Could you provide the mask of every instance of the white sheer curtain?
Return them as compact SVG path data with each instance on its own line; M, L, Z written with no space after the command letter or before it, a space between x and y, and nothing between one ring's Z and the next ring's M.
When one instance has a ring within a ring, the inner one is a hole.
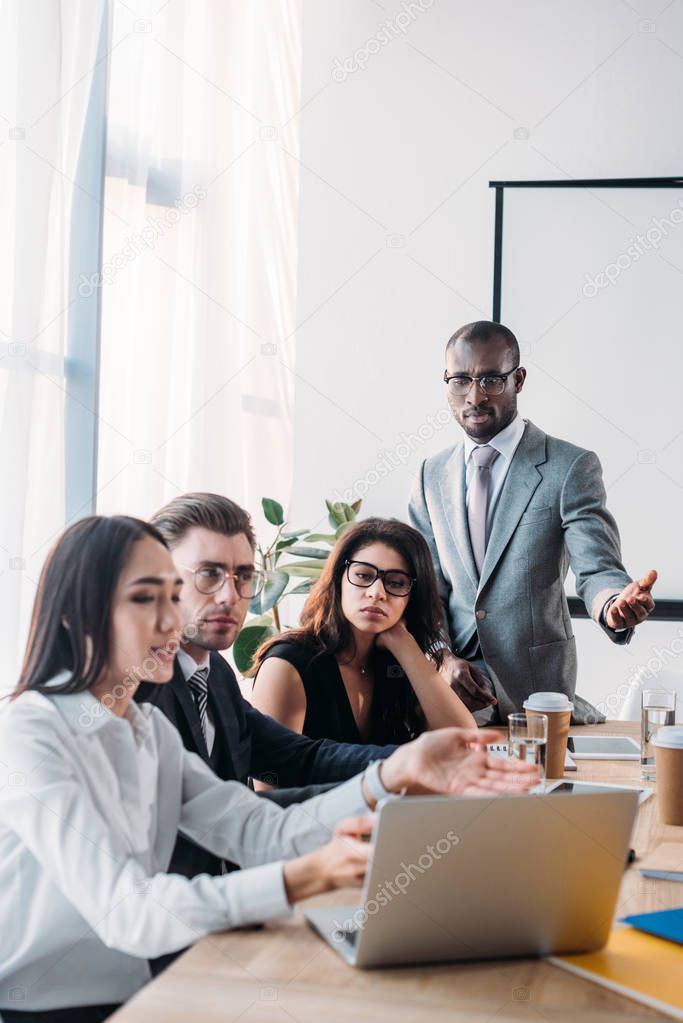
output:
M5 0L0 11L0 316L0 555L0 693L12 688L16 681L38 575L51 541L62 529L67 517L65 487L65 418L69 381L68 356L85 300L77 292L78 253L74 249L76 233L82 230L83 216L99 218L98 198L76 183L82 174L87 121L103 28L103 3L92 0Z
M291 486L293 374L297 247L298 151L296 114L300 105L301 1L189 2L114 4L114 37L123 41L111 52L102 283L102 328L98 511L148 515L172 496L191 488L221 491L256 512L265 493L287 503Z

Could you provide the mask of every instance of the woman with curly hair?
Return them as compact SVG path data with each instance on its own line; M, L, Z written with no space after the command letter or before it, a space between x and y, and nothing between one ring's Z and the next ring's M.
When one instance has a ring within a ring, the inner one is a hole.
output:
M442 612L432 560L426 541L415 529L395 519L369 518L353 525L339 538L302 612L301 626L269 640L257 652L254 669L253 705L282 723L313 738L329 738L340 742L405 743L426 730L450 726L477 727L470 712L438 672L442 657Z

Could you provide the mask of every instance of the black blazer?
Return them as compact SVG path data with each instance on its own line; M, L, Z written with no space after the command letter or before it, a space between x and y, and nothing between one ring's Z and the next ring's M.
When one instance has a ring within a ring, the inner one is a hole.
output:
M198 754L224 780L235 780L245 783L252 776L279 788L262 794L284 806L308 798L361 772L370 762L389 756L396 747L338 743L325 739L314 740L291 730L253 708L242 696L233 670L220 654L211 652L208 685L209 701L216 733L211 758L208 753L195 703L177 659L172 680L164 685L141 683L135 695L136 702L151 702L159 707L179 732L185 748ZM220 860L180 834L168 870L191 878L199 873L219 874L225 870Z

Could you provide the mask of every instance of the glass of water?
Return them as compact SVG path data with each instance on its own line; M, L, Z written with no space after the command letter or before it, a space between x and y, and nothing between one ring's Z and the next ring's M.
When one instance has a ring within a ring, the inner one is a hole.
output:
M508 756L538 765L541 781L545 780L545 758L548 733L548 719L547 715L536 713L529 717L523 713L508 714Z
M675 724L676 698L676 692L663 689L643 689L641 699L641 778L649 780L655 780L656 774L654 749L652 742L661 727Z

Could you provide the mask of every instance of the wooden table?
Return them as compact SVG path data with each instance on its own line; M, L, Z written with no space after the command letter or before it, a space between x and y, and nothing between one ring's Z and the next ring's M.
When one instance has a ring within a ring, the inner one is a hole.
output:
M181 1021L260 1023L275 1021L282 1023L357 1023L460 1020L481 1023L531 1020L558 1023L590 1023L624 1016L630 1021L660 1017L659 1013L539 960L517 960L395 968L367 971L355 970L311 931L298 910L293 917L260 930L213 934L201 940L111 1018L116 1023L175 1023ZM681 884L641 878L636 865L625 872L616 915L676 906L683 903ZM640 809L632 842L639 858L663 840L683 842L683 828L660 825L654 795ZM640 781L638 763L583 761L570 777L633 785ZM612 722L602 725L571 729L574 734L594 732L637 735L638 725ZM357 903L358 891L345 890L308 900L307 905Z

